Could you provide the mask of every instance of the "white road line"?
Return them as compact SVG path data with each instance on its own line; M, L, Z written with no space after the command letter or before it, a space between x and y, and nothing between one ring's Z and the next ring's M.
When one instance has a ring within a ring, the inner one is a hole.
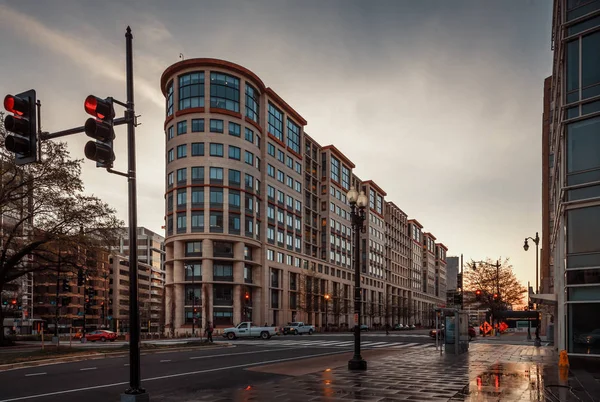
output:
M370 347L378 347L375 345L379 345L384 346L389 342L373 342L375 343L371 343L367 345L366 344L362 344L362 345Z
M274 360L257 362L231 366L195 371L191 372L174 374L144 379L142 379L142 382L147 382L159 380L207 373L233 369L250 367L283 362L330 355L338 354L341 352L328 352L322 353ZM119 382L117 383L107 384L61 391L46 393L1 400L0 402L10 402L41 398L51 396L69 394L82 391L119 386L129 384L129 382Z
M390 347L396 343L389 343L387 342L381 345L375 345L377 346L370 345L376 348Z
M411 348L414 349L426 348L428 347L435 346L431 344L424 344L417 346Z
M41 373L36 373L26 374L25 376L27 377L32 376L36 376L45 375L48 373L44 372L39 372Z
M231 356L240 355L254 354L271 352L282 351L287 349L273 349L271 350L262 350L258 351L244 352L228 354L218 354L214 355L198 356L194 356L188 358L192 360L199 359L205 359L215 357Z
M392 347L393 348L395 349L408 347L416 345L418 345L418 343L408 343L406 344L400 345Z
M160 360L160 363L171 362L171 360Z
M98 368L96 367L90 367L88 368L81 368L80 371L84 371L95 370Z

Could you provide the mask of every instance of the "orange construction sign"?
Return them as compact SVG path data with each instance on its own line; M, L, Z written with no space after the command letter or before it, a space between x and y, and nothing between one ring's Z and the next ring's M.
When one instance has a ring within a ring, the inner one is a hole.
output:
M507 329L508 329L509 326L504 322L501 323L499 328L501 332L503 332Z
M485 334L489 333L493 329L491 325L486 321L480 326L480 330Z

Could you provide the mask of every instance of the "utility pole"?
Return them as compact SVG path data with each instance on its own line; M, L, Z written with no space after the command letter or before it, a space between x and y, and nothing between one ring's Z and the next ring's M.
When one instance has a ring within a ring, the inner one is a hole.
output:
M59 345L59 330L58 330L60 310L59 304L60 290L60 276L61 254L60 245L59 247L58 254L57 273L56 286L55 309L55 336L57 339L57 348Z

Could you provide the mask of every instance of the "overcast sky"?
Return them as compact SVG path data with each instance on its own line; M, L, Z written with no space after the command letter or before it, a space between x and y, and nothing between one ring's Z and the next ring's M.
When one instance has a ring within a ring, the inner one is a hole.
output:
M305 131L323 145L334 144L356 164L355 173L363 180L372 179L388 193L387 197L449 247L449 256L464 253L465 259L510 257L520 280L535 282L535 253L522 251L523 238L541 230L541 124L543 79L551 74L551 0L466 1L223 1L73 1L0 0L0 95L35 88L41 101L44 130L54 131L84 124L87 118L82 103L88 94L125 100L125 27L130 24L134 35L136 110L143 124L137 128L139 225L164 234L164 100L159 87L160 74L183 53L185 58L206 57L219 58L241 64L257 74L308 121ZM127 180L107 173L87 159L83 171L86 189L117 208L120 217L127 221ZM117 127L115 168L126 171L126 129ZM83 158L83 148L88 139L82 134L67 138L73 158Z

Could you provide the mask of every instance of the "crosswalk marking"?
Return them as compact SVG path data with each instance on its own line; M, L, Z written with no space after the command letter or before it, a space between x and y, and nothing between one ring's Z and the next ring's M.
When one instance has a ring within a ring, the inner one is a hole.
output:
M402 348L409 347L417 345L420 345L417 343L407 343L405 344L404 344L392 347L393 348Z
M326 347L349 349L353 346L354 341L311 340L300 341L290 340L249 340L240 339L232 342L234 344L261 346L304 347L309 347L328 348ZM388 342L362 341L360 346L366 349L375 348L402 349L421 350L435 346L429 343L401 342Z

